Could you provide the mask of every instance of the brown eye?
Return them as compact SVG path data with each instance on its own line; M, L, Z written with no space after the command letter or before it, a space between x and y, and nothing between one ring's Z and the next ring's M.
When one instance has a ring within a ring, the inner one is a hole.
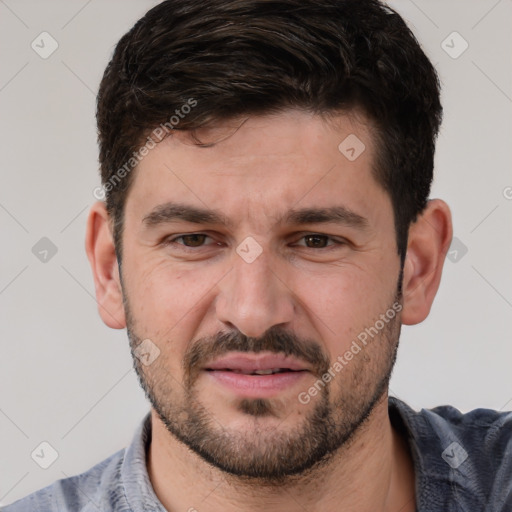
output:
M203 234L189 234L187 235L183 235L177 238L176 240L182 239L181 240L183 241L182 245L184 245L188 247L199 247L203 245L207 237L207 235Z
M304 236L305 245L310 248L324 248L328 246L329 238L328 236L316 234L311 234L313 235L308 235Z

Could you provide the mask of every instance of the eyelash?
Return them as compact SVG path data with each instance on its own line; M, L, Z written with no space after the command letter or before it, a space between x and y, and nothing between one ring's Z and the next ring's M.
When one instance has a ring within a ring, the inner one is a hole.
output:
M162 243L166 246L174 245L175 247L179 246L180 250L187 251L196 252L197 249L201 249L205 247L219 245L219 243L215 243L193 247L187 246L181 243L176 242L177 240L182 239L187 236L204 236L213 240L213 238L205 233L199 233L189 233L165 238ZM333 243L321 248L308 247L304 245L299 246L306 249L319 250L328 250L333 248L336 246L340 246L347 245L347 242L343 240L337 240L330 236L320 233L311 232L303 235L298 240L302 240L309 236L312 237L320 237L328 241Z

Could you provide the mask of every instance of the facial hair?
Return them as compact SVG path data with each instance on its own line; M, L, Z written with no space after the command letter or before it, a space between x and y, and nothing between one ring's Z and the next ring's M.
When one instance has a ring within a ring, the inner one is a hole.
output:
M213 411L203 404L196 385L207 362L233 351L255 353L268 351L292 356L307 363L316 377L321 380L332 364L328 355L316 340L299 338L295 333L274 326L258 338L247 337L238 331L219 332L214 336L197 339L187 348L181 364L183 376L182 383L169 373L164 357L159 357L149 366L144 366L136 355L135 350L145 337L135 332L135 322L125 295L125 307L128 334L136 373L149 401L170 434L183 443L206 462L238 479L263 485L280 485L294 476L302 476L324 465L361 430L377 404L386 392L396 358L401 324L399 315L388 321L379 332L331 381L319 386L318 394L299 424L291 428L265 425L264 417L270 416L279 417L281 401L273 398L239 399L237 403L238 413L254 419L249 430L239 431L221 424ZM163 346L170 346L173 340L161 340ZM401 301L400 286L394 303Z

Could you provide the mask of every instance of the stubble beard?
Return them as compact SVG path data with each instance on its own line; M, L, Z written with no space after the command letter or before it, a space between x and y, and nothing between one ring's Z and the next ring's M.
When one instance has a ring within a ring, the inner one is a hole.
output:
M241 481L270 486L280 485L297 477L302 477L329 463L334 454L350 444L356 433L362 430L375 407L387 392L389 381L396 358L401 323L398 315L344 368L328 383L320 387L318 394L312 401L313 405L296 427L285 429L274 421L269 425L268 416L278 417L283 403L277 398L239 399L236 412L251 420L246 431L238 431L220 424L214 413L202 404L196 385L200 363L209 357L233 350L252 352L267 350L294 355L313 363L318 380L328 371L330 360L314 340L301 340L291 333L272 329L259 338L248 338L238 332L220 333L216 337L196 341L183 359L184 390L180 398L181 387L165 366L162 356L150 366L143 366L133 351L143 339L135 333L133 318L125 298L128 335L136 373L150 403L169 432L206 462ZM304 407L297 399L297 407Z

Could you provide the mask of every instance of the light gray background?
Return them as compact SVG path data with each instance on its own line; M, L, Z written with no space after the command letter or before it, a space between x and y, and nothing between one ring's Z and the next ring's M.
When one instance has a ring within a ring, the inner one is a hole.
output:
M95 92L116 41L156 1L138 0L0 0L0 125L1 159L0 218L2 238L0 285L1 344L0 371L0 504L6 504L56 480L85 470L127 444L148 407L131 368L126 332L107 329L97 314L92 277L84 250L85 225L88 208L94 201L92 190L99 184L95 124ZM432 196L444 198L452 207L455 235L468 250L464 255L458 246L455 262L447 261L440 290L430 317L421 325L403 329L398 363L391 384L392 393L418 408L450 403L465 411L478 407L512 410L512 270L512 200L511 145L512 137L511 36L512 2L508 0L402 0L391 3L403 14L441 74L445 118L438 145L435 183ZM30 457L42 441L50 442L60 457L44 471ZM58 42L59 48L45 61L30 46L46 30ZM43 264L31 251L41 237L48 237L58 248L56 255ZM458 32L470 46L456 60L445 52L458 53L463 42L453 31Z

